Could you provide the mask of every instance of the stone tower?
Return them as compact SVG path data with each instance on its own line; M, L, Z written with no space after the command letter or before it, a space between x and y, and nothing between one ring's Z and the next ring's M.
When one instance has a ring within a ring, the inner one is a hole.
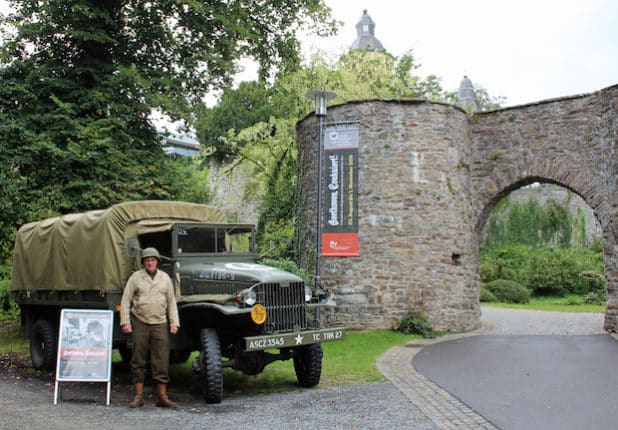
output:
M477 112L481 111L481 109L475 92L474 87L470 79L465 75L460 84L458 94L460 106L467 110L471 110L473 112Z
M384 49L380 41L374 36L375 23L368 14L366 9L356 25L357 33L357 38L350 47L350 50L364 49L380 51L384 50Z

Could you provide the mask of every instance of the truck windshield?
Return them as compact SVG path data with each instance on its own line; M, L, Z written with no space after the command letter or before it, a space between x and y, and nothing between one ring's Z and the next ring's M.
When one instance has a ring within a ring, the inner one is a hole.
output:
M176 232L178 240L178 244L177 253L251 253L253 250L253 228L250 226L220 226L204 225L186 224L176 226Z

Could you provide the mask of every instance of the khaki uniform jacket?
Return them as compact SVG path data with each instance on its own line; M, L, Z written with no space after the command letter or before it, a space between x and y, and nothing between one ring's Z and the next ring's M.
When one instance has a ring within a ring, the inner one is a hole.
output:
M158 269L153 279L143 267L142 269L133 273L129 278L125 287L121 301L120 322L121 326L130 323L130 314L145 324L162 324L169 321L169 325L180 326L177 307L171 280L168 274Z

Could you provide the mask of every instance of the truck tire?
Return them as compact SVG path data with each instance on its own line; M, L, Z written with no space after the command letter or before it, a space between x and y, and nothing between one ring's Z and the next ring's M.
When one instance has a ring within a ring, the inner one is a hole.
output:
M312 387L318 384L320 380L322 363L323 352L320 343L308 345L297 348L293 359L295 372L300 386L303 387Z
M201 379L204 398L207 403L221 403L223 395L223 379L220 342L216 330L212 328L206 328L201 330L200 337L202 349L201 354Z
M38 319L32 327L30 337L30 352L32 364L35 369L50 371L54 369L57 357L57 330L50 321L43 319Z

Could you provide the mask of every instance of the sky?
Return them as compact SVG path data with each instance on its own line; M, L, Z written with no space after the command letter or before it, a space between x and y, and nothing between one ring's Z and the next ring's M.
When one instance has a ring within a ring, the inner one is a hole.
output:
M338 35L326 39L306 36L301 39L305 56L318 49L337 55L347 51L356 38L356 26L365 8L376 25L374 34L390 54L398 56L411 50L416 60L422 67L414 72L422 77L432 74L440 77L443 89L456 91L464 75L468 76L476 87L482 87L493 97L502 96L506 99L502 106L518 105L549 99L593 92L618 83L618 1L614 0L354 0L325 0L332 10L335 18L343 22ZM239 79L254 78L255 69L247 66L247 72ZM6 0L0 0L0 9L6 8Z
M345 52L356 38L356 25L365 9L376 24L375 35L389 53L398 56L410 50L421 67L414 73L423 77L432 74L441 77L442 87L447 90L457 90L464 75L468 76L476 87L482 87L492 96L505 96L504 106L519 105L554 98L589 93L618 84L618 1L612 0L382 0L326 0L336 18L344 23L337 36L326 39L305 36L302 41L304 52L310 52L318 48L333 53Z

